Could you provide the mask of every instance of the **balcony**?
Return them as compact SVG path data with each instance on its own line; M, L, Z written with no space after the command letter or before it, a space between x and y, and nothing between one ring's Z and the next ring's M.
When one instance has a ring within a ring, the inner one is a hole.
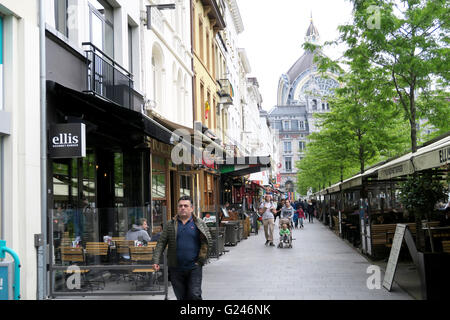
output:
M220 86L219 91L218 89L218 94L220 98L219 103L221 104L228 105L233 104L233 97L234 95L233 88L230 81L227 79L221 79L217 80Z
M88 60L87 67L88 67L87 92L100 96L121 106L128 109L133 109L133 93L134 95L132 74L124 68L122 67L111 58L90 42L81 43L88 48L85 52Z

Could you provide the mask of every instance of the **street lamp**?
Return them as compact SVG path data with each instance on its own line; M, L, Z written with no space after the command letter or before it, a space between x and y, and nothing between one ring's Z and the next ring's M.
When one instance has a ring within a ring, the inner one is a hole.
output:
M148 5L146 6L147 20L147 29L150 30L151 28L151 9L152 7L156 7L159 10L175 9L175 3L171 3L173 4L164 4L152 5Z

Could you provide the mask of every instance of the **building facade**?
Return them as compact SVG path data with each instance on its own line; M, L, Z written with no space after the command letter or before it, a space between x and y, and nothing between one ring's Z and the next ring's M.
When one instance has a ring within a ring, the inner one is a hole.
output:
M35 299L37 292L37 279L36 275L37 261L37 252L34 246L34 234L41 234L40 193L40 125L39 52L38 2L12 1L6 0L0 2L0 158L0 239L5 240L7 246L17 252L21 260L21 276L27 280L21 283L21 297L27 299Z
M128 231L143 218L147 219L150 235L157 234L166 220L176 215L176 201L182 194L194 197L197 216L216 211L223 203L220 165L209 162L202 157L200 163L174 161L173 152L180 139L174 133L178 128L187 132L186 146L195 153L199 148L201 154L211 144L225 152L229 141L243 146L227 152L234 159L239 156L267 156L274 152L273 138L265 116L251 119L252 112L260 113L262 98L255 79L247 79L249 63L236 47L237 36L243 30L236 1L190 0L176 0L174 6L162 6L164 1L127 0L43 0L45 23L38 20L38 1L31 4L20 1L0 0L0 237L21 256L21 299L112 294L165 294L160 289L141 287L126 277L137 279L146 275L133 273L132 250L121 246ZM262 170L263 166L249 166L251 170L226 170L231 180ZM45 97L46 128L40 128L40 97ZM45 161L39 148L42 129L48 133ZM45 57L39 54L39 24L45 27L44 41ZM245 188L233 188L233 200L242 203ZM40 92L40 58L44 58L43 64L45 92ZM45 165L47 190L41 190L41 165ZM38 266L39 250L46 252L49 262ZM201 146L193 145L192 138L199 129L202 141ZM243 139L246 123L256 132ZM45 232L45 240L35 242L35 236ZM40 270L47 276L39 287ZM232 110L225 112L228 101L233 101ZM225 34L225 20L229 22L231 30ZM257 145L251 145L254 136L259 139ZM40 210L42 197L46 210ZM41 227L46 220L46 233Z
M318 131L314 114L328 112L330 108L327 98L333 93L333 89L339 86L337 76L328 72L324 76L319 72L314 62L315 55L324 53L318 52L312 52L307 50L279 80L277 99L277 105L270 111L268 116L272 127L277 130L280 141L280 154L277 167L281 169L281 185L284 191L292 193L296 192L297 173L296 162L302 159L307 146L308 135ZM305 42L316 43L320 41L319 33L311 18L310 24L306 33Z

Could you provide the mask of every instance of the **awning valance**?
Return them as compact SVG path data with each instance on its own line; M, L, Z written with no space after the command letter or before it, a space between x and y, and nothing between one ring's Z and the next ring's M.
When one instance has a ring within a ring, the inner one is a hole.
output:
M442 166L450 163L450 136L446 138L435 143L431 145L418 150L413 156L413 162L415 170L418 171L424 170L432 168L438 168Z
M253 173L259 172L270 167L270 163L269 165L257 164L253 164L255 165L220 165L219 167L220 173L224 175L235 176L242 176L247 175Z
M80 118L95 125L100 125L105 128L114 135L121 137L126 141L128 137L137 133L143 133L161 142L168 144L172 144L172 132L161 125L152 119L147 117L141 113L130 109L128 109L94 95L73 90L51 81L47 81L47 85L48 91L55 94L55 102L57 109L61 111L66 115Z

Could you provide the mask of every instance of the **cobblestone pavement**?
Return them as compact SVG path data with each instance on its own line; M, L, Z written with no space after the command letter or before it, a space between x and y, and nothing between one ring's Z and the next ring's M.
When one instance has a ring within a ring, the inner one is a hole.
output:
M211 259L210 263L203 268L203 299L208 300L225 300L229 299L244 300L300 300L304 299L313 300L408 300L413 299L394 282L391 293L384 288L370 290L367 286L367 279L371 274L367 274L367 268L372 264L363 256L347 243L338 237L319 221L313 223L306 222L303 229L294 229L293 234L294 240L292 249L265 246L264 232L261 228L258 235L252 235L247 239L240 242L234 247L225 247L229 251L217 259ZM381 284L385 274L381 269ZM278 235L278 227L276 226L274 235ZM275 236L275 244L278 244L278 236Z

